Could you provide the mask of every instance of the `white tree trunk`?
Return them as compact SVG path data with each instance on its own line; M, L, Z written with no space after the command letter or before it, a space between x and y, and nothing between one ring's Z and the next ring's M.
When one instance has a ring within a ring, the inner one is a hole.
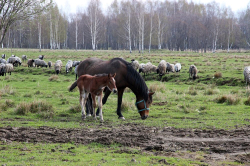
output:
M50 13L50 49L53 49L53 32L52 21L52 17Z
M78 41L78 37L77 39L78 35L78 21L76 17L75 23L76 21L75 28L75 45L76 43L75 47L77 48L75 48L77 51Z
M41 41L41 24L38 20L38 32L39 46L39 50L41 53L41 44L42 46Z
M159 12L157 16L158 16L158 49L161 49L161 22L159 14Z

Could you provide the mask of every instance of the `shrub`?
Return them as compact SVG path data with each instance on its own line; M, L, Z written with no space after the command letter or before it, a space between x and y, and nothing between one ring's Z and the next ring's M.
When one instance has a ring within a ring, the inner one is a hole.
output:
M221 78L222 77L222 73L218 72L217 71L214 75L214 78Z
M250 106L250 95L246 101L244 101L244 104Z

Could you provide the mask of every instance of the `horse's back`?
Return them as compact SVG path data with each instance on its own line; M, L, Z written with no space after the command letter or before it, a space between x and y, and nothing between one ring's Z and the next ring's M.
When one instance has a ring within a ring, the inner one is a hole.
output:
M109 74L110 73L115 74L113 73L118 73L122 70L126 69L126 66L124 62L126 62L127 61L122 62L120 58L115 58L111 60L105 61L102 60L97 58L88 58L80 63L78 69L78 73L79 77L81 75L87 74L92 75L105 73Z

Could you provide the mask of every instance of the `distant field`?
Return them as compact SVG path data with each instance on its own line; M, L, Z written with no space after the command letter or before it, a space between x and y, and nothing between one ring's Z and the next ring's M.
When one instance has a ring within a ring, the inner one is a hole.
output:
M44 60L54 62L60 59L63 63L63 69L61 75L55 76L54 68L28 68L26 62L23 62L21 67L16 67L12 75L8 75L0 78L0 114L1 116L0 127L33 127L38 128L42 126L65 129L65 128L76 129L86 128L90 130L95 129L107 130L111 126L115 128L132 124L153 128L162 129L168 127L181 129L206 130L233 130L250 125L250 107L246 102L249 98L250 94L250 90L246 89L245 83L243 77L243 71L244 67L250 65L250 57L249 52L215 53L173 52L165 50L153 50L150 55L147 52L140 54L135 51L131 54L127 51L106 51L64 50L41 50L43 51L24 49L0 49L0 55L4 53L7 55L6 59L12 54L20 57L24 54L30 59L38 58L38 55L45 55ZM65 74L65 65L68 60L83 60L89 57L96 57L106 60L116 57L121 57L130 62L132 58L137 60L141 63L145 63L150 62L156 65L163 59L171 63L181 63L182 68L180 73L172 73L164 75L160 81L157 73L151 73L145 77L147 86L152 90L156 92L153 97L153 103L150 109L149 117L145 120L141 120L134 105L136 97L128 88L123 97L123 114L126 119L125 121L119 120L116 114L117 100L117 96L112 94L103 108L104 116L104 122L102 125L98 120L94 121L91 117L85 122L81 122L81 114L79 108L79 93L77 89L73 92L68 92L68 88L75 80L74 68L70 74ZM121 156L117 156L116 150L125 147L120 145L105 146L94 144L94 148L108 153L108 157L107 162L102 162L101 165L131 165L131 158L136 158L136 162L132 162L132 164L144 165L161 164L159 156L153 152L149 154L133 149L125 150L127 155ZM193 158L191 161L188 157L180 155L180 150L175 158L170 157L164 153L165 158L170 164L185 165L200 165L201 157ZM49 151L56 146L63 146L59 149L68 148L68 144L66 145L49 144L43 145L37 144L36 147L29 147L32 145L15 142L19 146L24 146L31 150L39 151L40 145L44 151ZM5 157L4 163L8 165L7 160L12 161L11 164L18 164L18 160L9 157L9 153L20 153L11 151L14 149L10 147L2 151L4 155L0 155L0 164L2 164L1 157ZM194 63L198 69L198 79L195 80L189 79L188 69ZM100 156L93 155L93 161L87 160L90 165L99 165ZM53 158L45 157L47 158L40 158L35 162L29 164L42 165L41 161L45 160L48 164ZM58 161L51 165L63 165L64 161L58 158ZM32 106L37 107L36 111L27 111L26 108ZM75 153L84 155L79 148L75 148ZM83 162L80 158L72 163L72 165ZM226 160L226 162L237 165L238 162ZM2 141L0 148L4 148L6 144ZM79 145L89 149L93 144L87 146ZM205 163L209 164L208 160L203 159ZM119 158L129 158L129 162L124 159ZM205 155L203 151L199 156ZM59 155L65 155L65 151ZM34 155L39 155L36 151ZM97 160L98 157L98 162L91 162ZM141 163L137 162L141 159Z

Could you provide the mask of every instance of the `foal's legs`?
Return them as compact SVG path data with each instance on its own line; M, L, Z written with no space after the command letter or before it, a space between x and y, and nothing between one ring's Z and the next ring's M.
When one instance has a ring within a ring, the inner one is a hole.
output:
M102 104L103 106L106 102L108 98L111 93L111 91L107 89L105 92L105 94L102 100ZM99 109L98 107L96 114L98 117L99 113Z
M95 111L96 107L96 96L93 94L91 94L92 102L93 110L93 114L91 115L95 118L93 119L96 119L96 115Z
M80 103L82 110L81 109L82 116L82 120L85 120L86 119L85 106L87 99L88 93L82 92L84 93L80 93Z
M103 121L102 107L102 95L101 93L98 97L98 108L100 112L99 111L100 115L100 120Z

